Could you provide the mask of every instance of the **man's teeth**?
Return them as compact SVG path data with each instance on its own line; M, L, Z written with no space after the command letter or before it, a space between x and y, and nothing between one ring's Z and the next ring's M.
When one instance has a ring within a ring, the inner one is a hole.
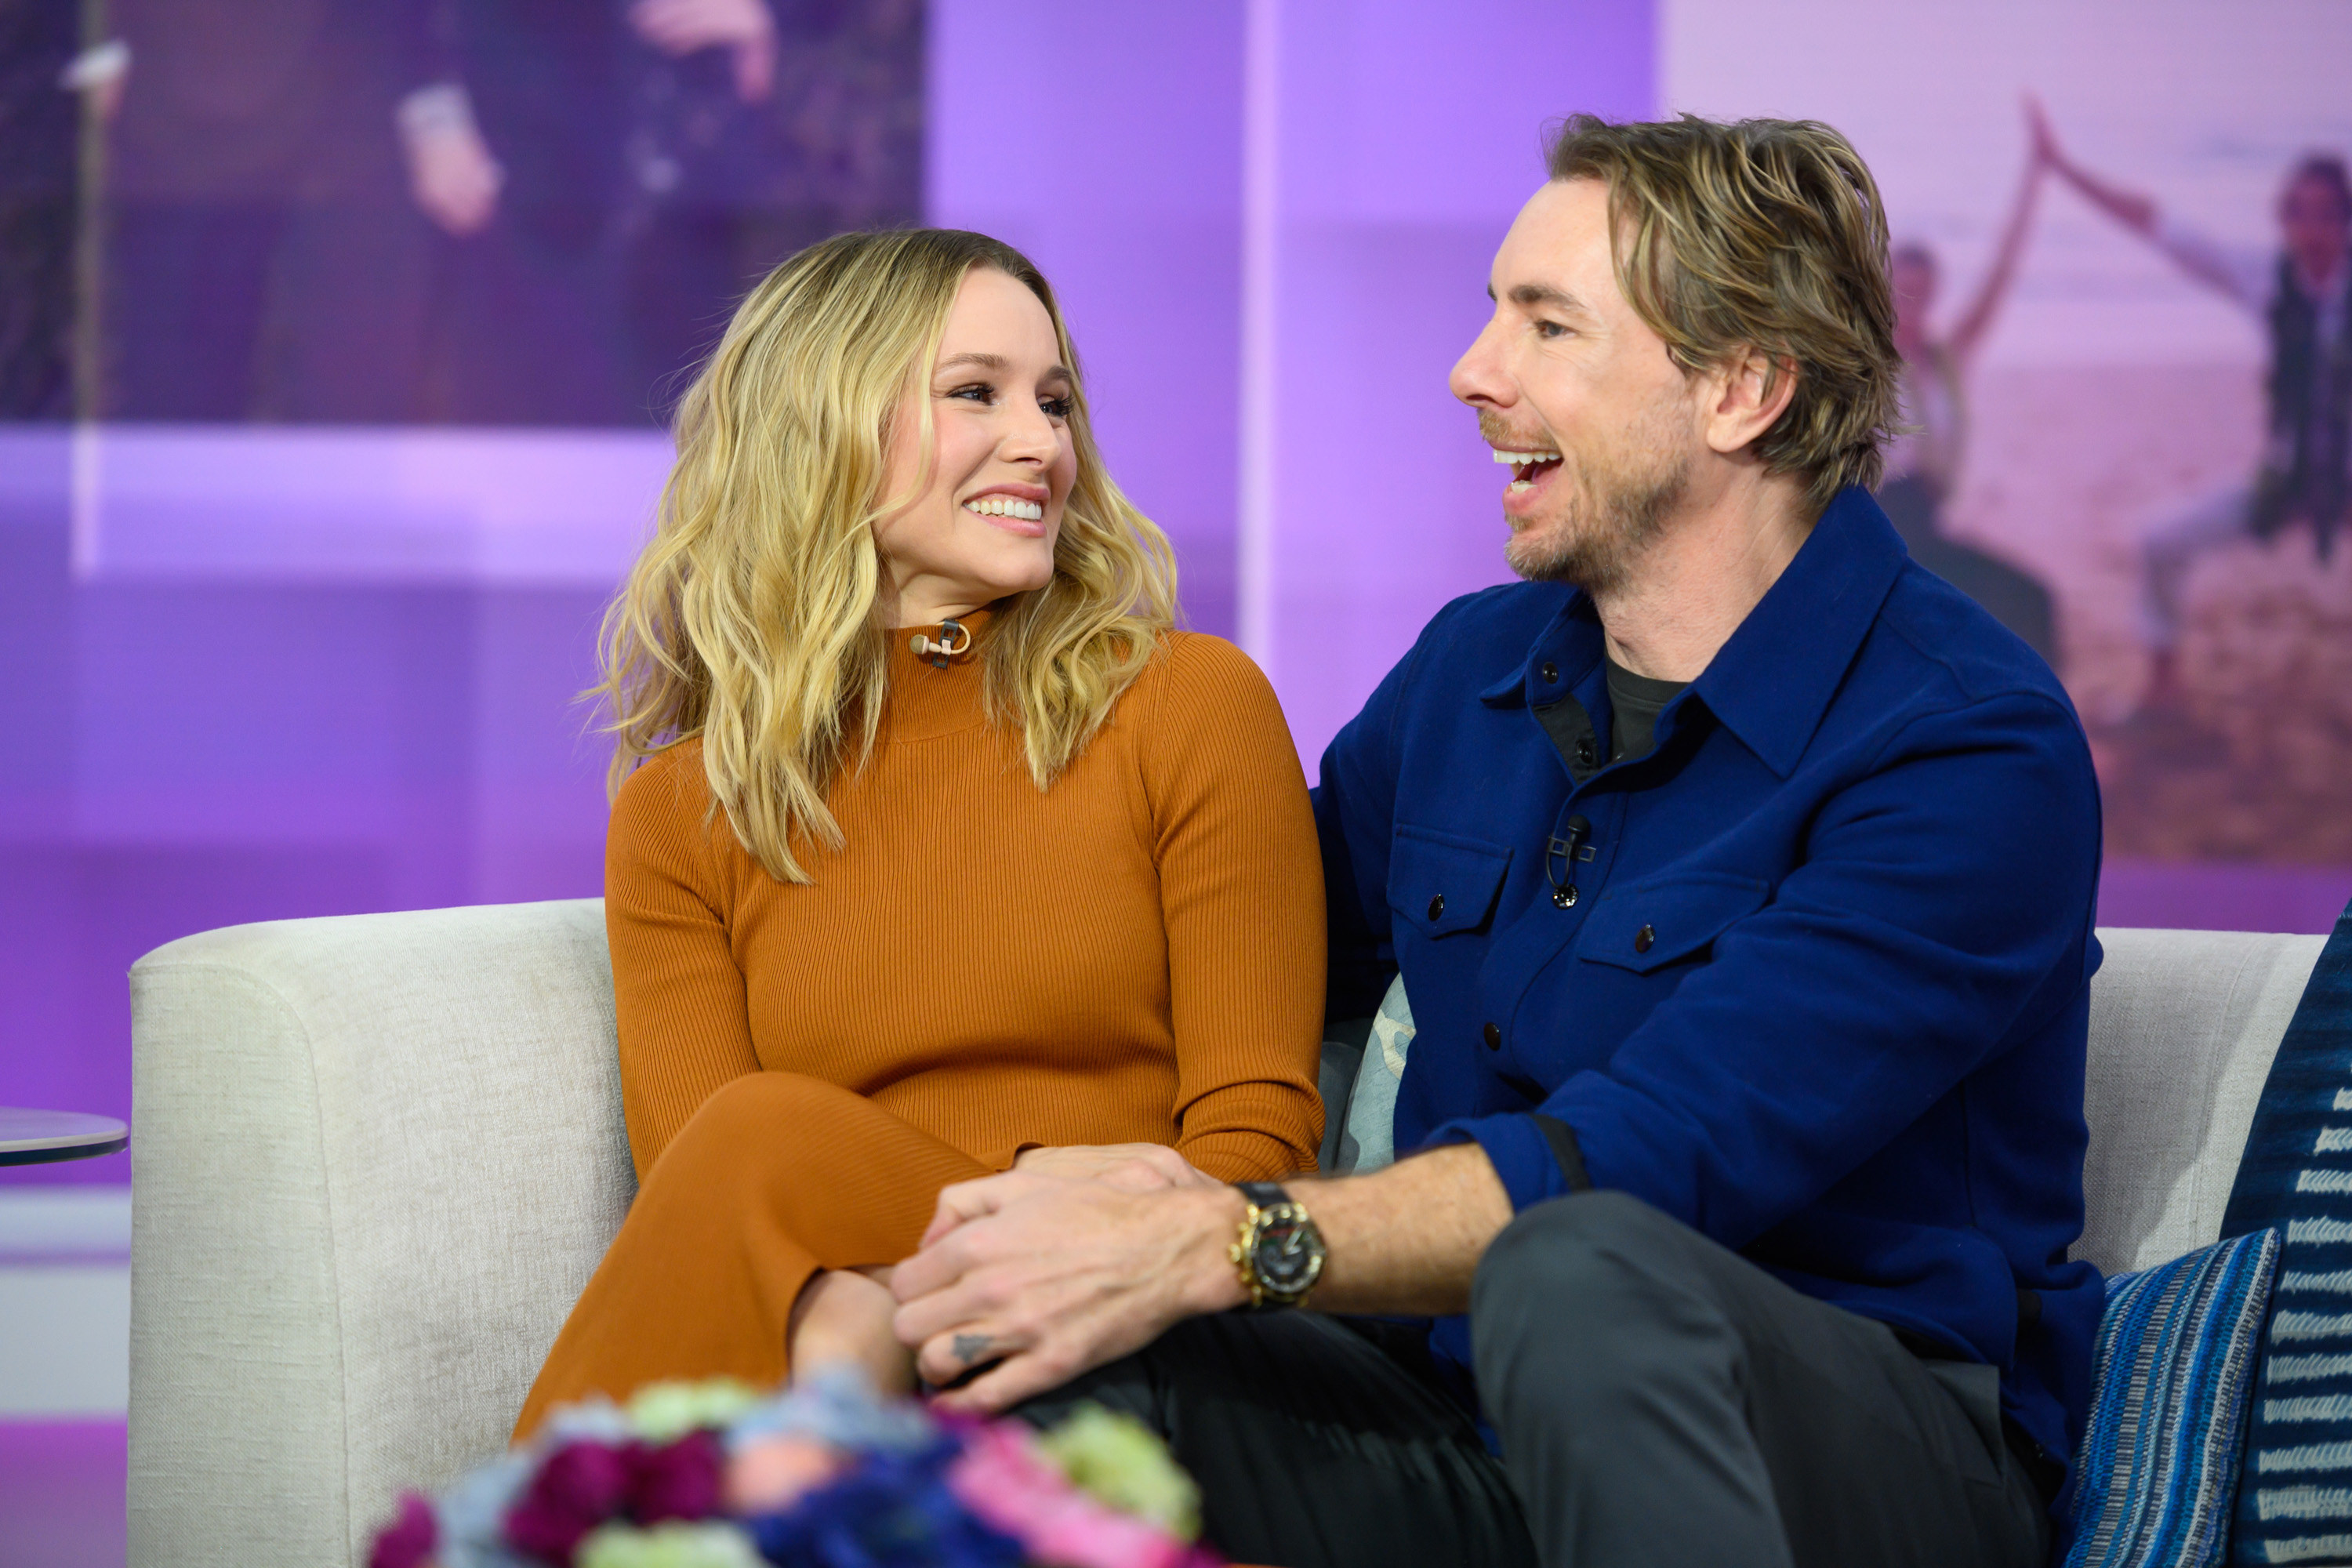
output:
M1043 521L1043 508L1041 504L1002 495L990 495L965 501L963 507L979 514L1008 517L1030 521Z
M1560 460L1560 453L1555 450L1535 451L1517 451L1500 448L1491 448L1494 461L1499 464L1517 466L1528 466Z

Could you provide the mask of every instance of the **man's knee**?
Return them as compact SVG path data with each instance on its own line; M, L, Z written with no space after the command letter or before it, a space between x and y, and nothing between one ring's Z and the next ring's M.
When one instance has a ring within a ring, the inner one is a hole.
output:
M1475 1276L1470 1310L1479 1367L1510 1363L1528 1354L1550 1364L1562 1345L1575 1344L1581 1374L1605 1375L1609 1368L1629 1366L1635 1356L1631 1340L1653 1334L1661 1320L1715 1319L1696 1255L1706 1244L1680 1222L1625 1194L1598 1190L1546 1203L1523 1211L1491 1244Z
M1593 1190L1535 1205L1521 1212L1491 1243L1476 1271L1473 1297L1527 1294L1553 1300L1672 1246L1678 1246L1690 1233L1679 1222L1625 1193Z

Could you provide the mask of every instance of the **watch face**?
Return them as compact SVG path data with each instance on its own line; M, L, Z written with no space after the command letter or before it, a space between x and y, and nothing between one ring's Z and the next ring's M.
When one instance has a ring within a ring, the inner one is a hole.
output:
M1258 1233L1253 1255L1255 1271L1263 1287L1271 1293L1286 1297L1300 1296L1314 1285L1323 1262L1323 1250L1310 1223L1292 1206L1285 1205L1269 1211Z

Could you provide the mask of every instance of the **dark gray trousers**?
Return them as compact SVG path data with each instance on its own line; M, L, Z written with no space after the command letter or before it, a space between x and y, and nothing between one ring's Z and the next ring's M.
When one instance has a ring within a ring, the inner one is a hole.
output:
M1919 1568L2040 1568L2050 1550L2050 1521L2041 1494L2002 1436L1996 1368L1914 1356L1885 1325L1810 1299L1669 1217L1620 1193L1588 1193L1527 1209L1494 1242L1475 1276L1472 1318L1479 1394L1546 1565L1916 1565Z
M1916 1359L1884 1326L1801 1296L1729 1251L1625 1195L1594 1192L1529 1208L1499 1236L1477 1271L1472 1310L1480 1398L1505 1451L1498 1465L1414 1347L1419 1335L1307 1313L1230 1314L1182 1323L1153 1345L1024 1407L1023 1415L1048 1423L1081 1399L1130 1412L1159 1431L1203 1487L1206 1537L1234 1560L1288 1568L2039 1568L2050 1548L2042 1500L2001 1437L1994 1369Z

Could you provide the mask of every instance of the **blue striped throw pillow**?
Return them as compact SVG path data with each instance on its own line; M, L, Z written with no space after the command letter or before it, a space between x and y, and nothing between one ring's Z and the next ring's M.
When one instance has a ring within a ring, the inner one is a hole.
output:
M2268 1229L2213 1245L2149 1270L2110 1277L2096 1346L2095 1392L2073 1489L2066 1568L2211 1568L2224 1560L2259 1340L2281 1246L2277 1232Z
M2252 1413L2233 1534L2232 1560L2239 1564L2352 1564L2352 910L2347 910L2324 948L2266 1079L2222 1225L2224 1236L2270 1226L2284 1232L2275 1312L2263 1351L2259 1396Z

